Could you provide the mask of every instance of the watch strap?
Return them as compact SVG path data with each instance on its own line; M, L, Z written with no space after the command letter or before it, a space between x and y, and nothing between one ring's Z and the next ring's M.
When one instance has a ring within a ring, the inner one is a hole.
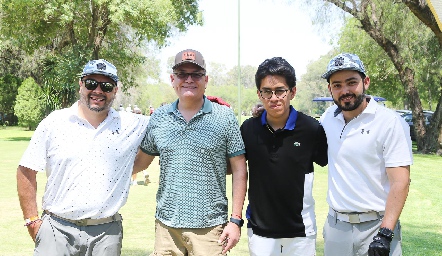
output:
M239 219L232 217L230 218L230 222L231 222L239 226L240 227L242 227L244 223L244 220L243 219Z

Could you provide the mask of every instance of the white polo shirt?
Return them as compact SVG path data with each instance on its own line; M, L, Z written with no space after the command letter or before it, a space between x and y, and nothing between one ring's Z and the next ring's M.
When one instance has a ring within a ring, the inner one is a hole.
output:
M343 117L342 112L335 116L336 105L329 107L320 119L327 136L328 146L328 191L327 200L330 207L341 212L353 212L384 211L390 186L385 167L407 166L412 164L412 145L409 132L409 127L402 117L393 111L376 103L374 99L371 99L366 109L357 117L346 124Z
M42 204L42 208L62 217L75 220L87 218L100 218L112 216L124 205L127 199L130 185L130 180L135 156L146 131L148 120L146 116L123 112L118 112L111 108L106 119L96 128L78 116L78 102L69 108L54 111L39 124L19 164L36 171L46 171L47 182Z

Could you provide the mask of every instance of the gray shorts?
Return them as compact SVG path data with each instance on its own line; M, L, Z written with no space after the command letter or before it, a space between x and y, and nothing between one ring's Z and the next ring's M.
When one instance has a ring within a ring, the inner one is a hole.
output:
M41 217L43 221L37 234L35 243L34 256L68 255L77 256L117 256L121 255L122 240L123 236L122 220L99 225L89 226L78 226L67 221L45 214Z
M354 224L342 221L339 220L329 214L326 220L323 231L324 243L324 256L351 256L355 255L364 256L368 255L368 249L369 245L373 240L373 238L377 233L382 222L382 218L375 220ZM394 230L394 237L390 245L390 256L398 256L402 255L401 242L401 229L400 222L398 221Z

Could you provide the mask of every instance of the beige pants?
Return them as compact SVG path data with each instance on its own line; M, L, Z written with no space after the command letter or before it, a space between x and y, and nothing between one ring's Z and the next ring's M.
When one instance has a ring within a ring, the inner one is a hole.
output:
M225 225L219 225L214 227L204 228L175 228L169 227L157 220L155 222L155 240L154 251L151 256L167 256L171 255L184 256L217 256L222 255L222 244L217 243L221 235Z

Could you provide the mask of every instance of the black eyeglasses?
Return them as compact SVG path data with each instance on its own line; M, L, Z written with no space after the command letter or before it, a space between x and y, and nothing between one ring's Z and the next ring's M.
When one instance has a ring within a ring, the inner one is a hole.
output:
M86 79L82 81L87 90L95 90L98 86L99 85L102 91L106 93L111 92L116 86L116 85L110 82L99 82L93 79Z
M204 75L205 77L205 73L190 73L181 72L177 73L172 73L175 75L180 79L185 80L186 80L190 75L192 79L196 81L200 80Z
M277 89L275 90L261 90L259 91L262 98L267 99L271 99L273 95L274 93L277 99L281 98L283 98L287 95L287 91L289 91L289 89Z

